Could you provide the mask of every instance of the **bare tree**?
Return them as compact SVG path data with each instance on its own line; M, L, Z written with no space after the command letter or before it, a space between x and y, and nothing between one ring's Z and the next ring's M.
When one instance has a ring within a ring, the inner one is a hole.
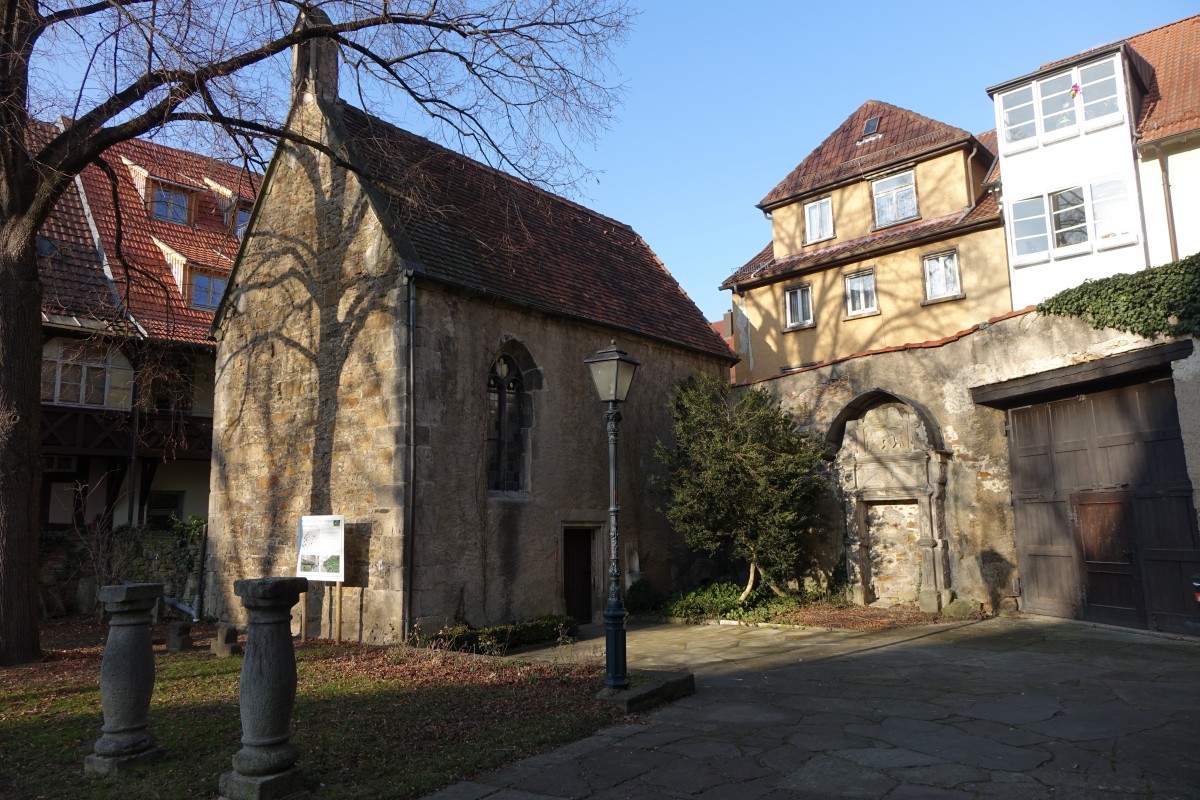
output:
M619 0L337 0L324 3L293 0L211 0L4 0L0 53L0 335L0 665L28 662L38 656L36 576L40 473L39 438L40 288L35 249L37 232L76 175L118 142L193 125L217 126L244 157L262 164L277 140L286 108L286 55L293 46L319 38L340 44L343 74L352 77L363 104L390 109L395 122L439 128L439 137L468 154L545 185L560 186L581 176L571 146L585 140L608 120L619 91L604 80L611 46L625 34L632 15ZM60 128L47 137L34 135L38 119L59 121Z

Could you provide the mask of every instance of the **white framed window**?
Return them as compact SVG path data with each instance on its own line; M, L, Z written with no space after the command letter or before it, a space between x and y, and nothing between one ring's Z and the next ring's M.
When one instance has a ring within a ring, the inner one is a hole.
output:
M813 314L811 285L803 284L786 288L784 293L785 315L785 324L788 329L804 327L813 324L814 319Z
M926 300L934 300L961 296L961 290L956 251L952 251L923 257L923 266Z
M917 218L918 214L914 177L912 170L900 174L878 180L872 183L876 227L885 227L905 220Z
M241 203L234 206L232 217L232 225L234 233L239 239L243 237L251 215L251 206Z
M116 362L109 348L103 344L54 340L43 347L43 357L41 371L41 401L53 404L127 409L129 405L129 389L130 369Z
M152 215L157 219L183 225L190 225L190 193L180 189L160 184L152 184L150 208Z
M1077 67L1050 76L1000 95L998 99L1000 125L1006 150L1018 151L1036 145L1039 141L1050 142L1078 134L1081 128L1085 131L1110 125L1121 120L1121 103L1116 56L1102 61Z
M193 271L191 277L191 305L195 308L210 310L217 308L219 304L227 285L226 279L207 273L199 271Z
M1124 179L1116 178L1068 188L1014 202L1011 207L1013 261L1017 267L1054 257L1064 257L1134 243L1137 239L1128 193L1128 184Z
M873 269L846 276L845 285L846 312L848 316L854 316L874 313L878 311L875 283L875 275Z
M832 238L834 237L833 227L831 198L826 197L804 205L805 221L805 244L812 243Z

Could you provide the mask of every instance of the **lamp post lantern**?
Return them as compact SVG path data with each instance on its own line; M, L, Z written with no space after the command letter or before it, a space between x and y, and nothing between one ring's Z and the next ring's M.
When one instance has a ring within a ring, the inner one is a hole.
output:
M610 520L609 530L610 552L608 598L603 613L606 635L606 669L605 686L614 689L624 689L629 686L626 665L626 612L622 600L620 563L618 545L618 519L617 454L618 428L622 418L617 406L625 400L639 362L617 347L614 339L609 347L584 360L593 378L601 402L608 405L604 415L607 427L609 448Z

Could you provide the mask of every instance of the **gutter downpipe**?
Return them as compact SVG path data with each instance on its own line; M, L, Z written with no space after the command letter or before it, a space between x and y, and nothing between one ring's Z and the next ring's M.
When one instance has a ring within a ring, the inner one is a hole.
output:
M1174 214L1167 158L1163 155L1161 145L1155 145L1153 149L1159 165L1165 209L1169 244L1172 262L1179 260L1176 229L1174 219Z
M967 210L974 209L977 204L977 199L974 191L973 170L973 161L979 147L976 143L972 148L967 160L967 189L969 202Z
M415 533L413 529L415 516L415 437L413 428L415 419L415 322L416 304L414 270L405 270L407 301L407 344L405 423L405 449L406 467L404 525L402 556L404 564L402 614L402 634L405 640L409 638L412 628L413 584L414 567L413 562Z

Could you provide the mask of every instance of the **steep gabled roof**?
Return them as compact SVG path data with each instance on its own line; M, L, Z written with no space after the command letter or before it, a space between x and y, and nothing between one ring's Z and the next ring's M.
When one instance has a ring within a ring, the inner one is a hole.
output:
M1153 68L1154 78L1143 101L1137 125L1142 145L1200 129L1200 14L1130 37L1127 42Z
M968 132L896 106L875 100L868 100L851 115L758 204L760 208L769 209L796 197L860 176L864 173L891 163L913 158L971 138ZM878 126L874 133L865 133L866 122L877 118Z
M252 201L257 188L258 176L224 162L144 140L132 140L112 146L101 158L115 179L115 184L100 166L90 164L80 176L87 205L115 286L116 293L132 318L151 338L183 343L207 343L212 312L191 307L172 270L167 254L173 252L186 259L188 266L227 275L240 243L231 228L221 201ZM138 174L190 191L193 219L186 225L159 220L149 212ZM230 193L231 198L221 198L213 183Z
M387 206L380 214L411 250L412 269L427 278L539 310L634 333L734 361L725 343L639 235L628 226L395 127L339 101L338 112L350 139L351 157L378 188Z

